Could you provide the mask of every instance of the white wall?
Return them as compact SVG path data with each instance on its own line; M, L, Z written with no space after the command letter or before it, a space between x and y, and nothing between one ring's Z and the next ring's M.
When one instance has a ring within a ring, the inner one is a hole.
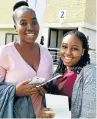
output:
M89 36L89 47L96 50L96 31L94 30L88 29L83 27L79 27L78 30L82 32L87 36Z
M89 29L80 27L78 30L82 32L87 36L89 36L89 47L92 49L96 50L96 31L94 30ZM97 65L96 61L96 57L97 53L94 51L91 50L89 51L91 63L94 65Z
M42 36L44 36L44 46L47 47L48 47L48 43L49 35L49 28L48 27L44 27L43 29L42 27Z
M5 32L4 31L0 31L0 46L4 45L5 43Z
M31 8L35 11L38 22L40 27L40 31L37 39L37 42L40 43L40 41L42 34L42 29L44 20L44 16L46 9L46 0L28 0L28 3Z

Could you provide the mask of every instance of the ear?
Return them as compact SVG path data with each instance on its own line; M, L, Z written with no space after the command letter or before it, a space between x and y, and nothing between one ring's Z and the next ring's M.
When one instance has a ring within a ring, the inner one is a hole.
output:
M82 57L84 54L85 48L84 50L83 48L82 53Z
M14 28L16 31L16 25L14 23Z

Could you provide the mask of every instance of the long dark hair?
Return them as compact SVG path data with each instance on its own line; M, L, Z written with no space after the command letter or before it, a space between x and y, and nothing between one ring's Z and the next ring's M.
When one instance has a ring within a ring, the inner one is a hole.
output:
M67 32L63 37L63 38L68 35L70 34L75 36L79 38L82 43L82 48L85 49L83 56L82 55L78 63L76 64L72 67L72 71L79 73L80 73L81 70L85 65L90 64L90 57L88 53L89 47L88 42L86 37L82 32L78 31L69 31L71 32ZM66 67L63 63L61 59L62 58L60 58L57 68L54 74L57 73L64 73L66 71Z

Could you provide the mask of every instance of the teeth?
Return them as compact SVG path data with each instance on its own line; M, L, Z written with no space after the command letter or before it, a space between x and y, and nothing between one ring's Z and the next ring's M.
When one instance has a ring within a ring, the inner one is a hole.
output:
M26 34L31 36L35 34L33 33L28 33L30 34Z
M28 35L35 35L35 33L25 33Z
M73 58L65 57L65 59L70 60Z

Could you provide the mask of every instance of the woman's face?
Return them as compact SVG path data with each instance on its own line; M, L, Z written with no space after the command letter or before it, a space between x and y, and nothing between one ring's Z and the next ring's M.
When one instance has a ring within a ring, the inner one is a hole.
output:
M39 25L37 21L35 13L31 10L29 9L23 10L21 9L17 11L16 14L16 22L15 26L18 33L21 41L23 42L30 43L34 43L37 38L39 31Z
M64 65L68 68L66 69L71 69L73 65L75 65L80 59L84 52L84 49L82 49L82 44L79 38L73 35L67 35L67 36L63 38L60 51L60 55Z

